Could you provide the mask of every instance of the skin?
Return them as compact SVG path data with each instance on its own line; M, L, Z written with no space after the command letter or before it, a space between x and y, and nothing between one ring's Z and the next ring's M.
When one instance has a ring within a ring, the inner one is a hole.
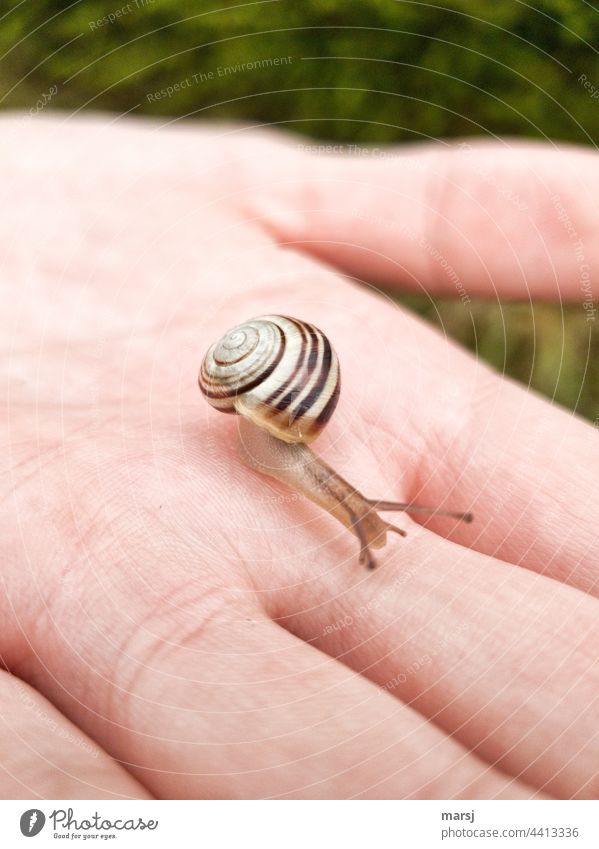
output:
M377 279L387 286L456 296L448 263L470 296L582 299L575 241L558 214L557 195L594 275L599 268L596 233L599 166L595 153L514 142L401 148L394 157L346 158L308 154L290 137L236 127L169 126L99 117L27 119L3 115L0 135L2 344L9 372L3 417L0 627L0 796L11 797L541 798L597 797L599 789L599 599L599 444L595 428L494 373L442 335L358 280ZM208 408L195 384L203 351L223 332L246 317L274 312L298 315L325 329L339 355L344 380L339 407L314 451L369 498L415 501L475 512L471 526L439 518L393 516L409 536L390 538L371 573L357 563L355 537L316 506L242 465L235 449L237 420Z

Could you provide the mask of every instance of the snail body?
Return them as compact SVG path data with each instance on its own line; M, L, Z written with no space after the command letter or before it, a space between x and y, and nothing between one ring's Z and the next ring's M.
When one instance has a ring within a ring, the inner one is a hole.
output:
M370 549L384 547L388 531L406 536L405 531L387 522L378 515L378 510L397 510L439 513L471 521L471 514L446 512L407 503L367 499L312 451L309 444L319 436L334 412L340 393L340 372L337 356L326 336L314 325L286 316L268 315L255 318L234 327L209 349L203 360L199 376L199 386L206 400L219 411L240 414L238 447L241 459L251 468L276 479L296 490L327 511L357 536L360 544L360 562L373 569L376 564Z

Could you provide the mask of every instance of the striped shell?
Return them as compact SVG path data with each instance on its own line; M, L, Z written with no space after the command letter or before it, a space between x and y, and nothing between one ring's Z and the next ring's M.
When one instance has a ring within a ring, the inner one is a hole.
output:
M232 328L206 352L199 376L199 386L207 401L218 410L242 414L283 441L309 443L319 435L334 411L339 397L340 375L337 356L326 336L311 324L284 316L268 315L254 318Z

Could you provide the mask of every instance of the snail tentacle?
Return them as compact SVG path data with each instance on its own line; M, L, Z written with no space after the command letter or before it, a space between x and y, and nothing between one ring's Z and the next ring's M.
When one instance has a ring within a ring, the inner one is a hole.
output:
M399 511L417 513L417 512L453 518L469 523L473 521L473 514L470 512L450 511L438 508L421 505L410 502L396 502L368 499L369 504L376 510L387 511Z

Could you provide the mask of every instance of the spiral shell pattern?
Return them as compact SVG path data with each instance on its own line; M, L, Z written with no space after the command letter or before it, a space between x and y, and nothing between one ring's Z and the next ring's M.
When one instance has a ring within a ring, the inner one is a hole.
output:
M234 327L209 349L204 358L199 375L199 387L207 400L215 409L244 415L283 441L309 443L318 436L334 412L340 392L340 371L337 357L327 337L311 324L286 316L268 315L255 318Z

